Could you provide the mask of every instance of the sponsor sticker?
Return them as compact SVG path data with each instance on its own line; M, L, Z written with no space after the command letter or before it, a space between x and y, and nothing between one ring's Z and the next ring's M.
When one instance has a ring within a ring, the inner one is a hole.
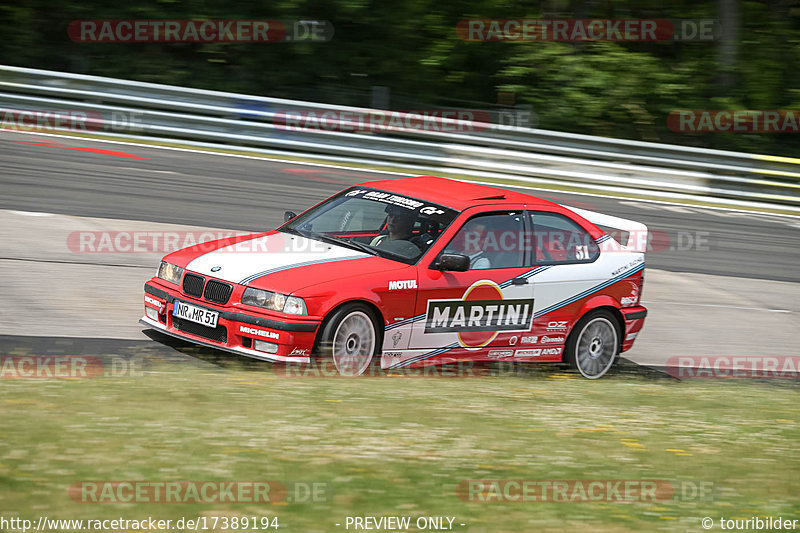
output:
M566 332L567 328L568 321L549 321L546 328L548 332Z
M633 306L637 304L639 299L639 289L637 285L631 282L631 291L629 295L621 298L620 302L623 307Z
M388 286L389 290L407 289L413 289L417 288L417 280L413 279L411 280L404 280L390 281Z
M363 188L359 188L348 191L345 195L346 197L361 198L374 201L408 210L409 214L418 214L418 215L440 223L449 223L455 211L434 205L412 198L400 195L382 191Z
M160 301L153 298L147 295L144 296L144 301L158 308L160 312L163 310L164 305L165 304Z
M433 333L456 332L461 345L465 347L481 347L489 343L502 331L529 331L532 326L534 299L504 299L501 289L495 282L488 280L479 280L467 289L461 299L451 299L429 300L426 314L425 333Z
M258 329L246 326L240 325L239 329L240 333L243 333L249 335L253 335L276 340L280 338L279 333L271 331L263 330Z
M539 357L542 353L542 349L537 348L535 349L519 349L514 352L514 357Z
M399 343L402 338L402 332L395 332L392 336L392 347L396 349Z

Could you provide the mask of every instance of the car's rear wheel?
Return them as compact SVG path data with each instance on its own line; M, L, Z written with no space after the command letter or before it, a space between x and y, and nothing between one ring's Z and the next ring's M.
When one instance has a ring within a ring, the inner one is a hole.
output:
M378 345L378 337L375 319L370 311L366 306L359 304L350 304L339 309L331 316L323 330L321 344L322 354L331 358L338 372L345 376L357 376L363 374L370 365L377 351Z
M588 379L598 379L607 373L614 363L617 357L619 349L619 331L615 317L607 311L599 310L590 313L583 317L576 325L568 340L566 347L566 360L572 368Z

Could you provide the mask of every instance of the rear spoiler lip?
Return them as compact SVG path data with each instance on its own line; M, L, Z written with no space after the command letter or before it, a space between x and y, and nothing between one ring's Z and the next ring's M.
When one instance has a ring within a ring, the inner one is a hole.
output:
M593 224L610 227L616 229L629 233L628 242L624 245L618 242L617 246L625 251L645 253L647 251L648 235L648 230L646 225L642 223L605 214L568 206L564 206Z

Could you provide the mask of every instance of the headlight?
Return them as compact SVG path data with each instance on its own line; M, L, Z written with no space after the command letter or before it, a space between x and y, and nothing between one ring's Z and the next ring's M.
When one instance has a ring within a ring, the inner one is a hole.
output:
M307 310L304 302L301 298L295 297L291 297L281 294L254 288L246 288L242 297L242 303L249 305L257 306L276 311L280 311L291 314L307 314Z
M162 260L158 272L157 277L164 280L177 285L179 284L184 271L184 269L163 261Z
M307 310L303 299L301 298L291 296L287 298L283 312L290 314L305 315L307 314Z

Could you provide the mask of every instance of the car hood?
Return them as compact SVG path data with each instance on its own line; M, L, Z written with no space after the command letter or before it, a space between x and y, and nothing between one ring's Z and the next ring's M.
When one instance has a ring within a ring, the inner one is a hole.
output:
M194 258L187 264L186 269L195 272L238 284L248 285L264 276L305 266L325 264L332 267L332 263L341 263L357 259L374 258L369 254L338 245L325 243L300 236L280 232L259 236L222 247ZM306 285L313 281L308 279Z

